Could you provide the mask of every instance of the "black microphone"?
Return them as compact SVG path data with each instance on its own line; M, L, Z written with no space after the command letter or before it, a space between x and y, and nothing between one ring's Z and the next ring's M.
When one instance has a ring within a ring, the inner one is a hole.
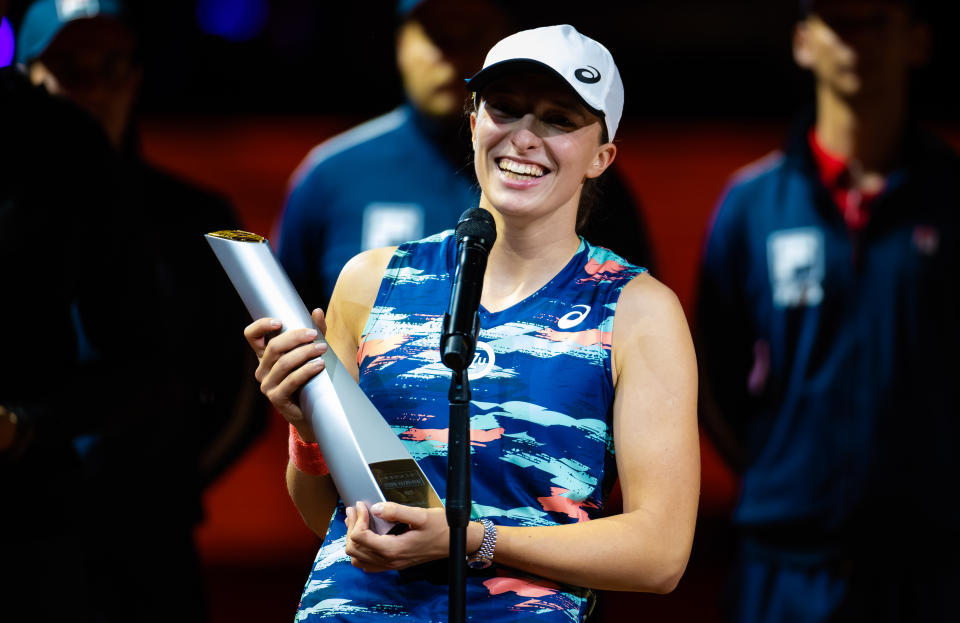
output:
M496 239L496 227L492 214L481 208L470 208L460 216L455 232L458 243L458 259L454 274L448 310L444 318L443 329L440 342L441 359L445 366L453 370L465 371L472 362L479 325L478 312L488 254Z

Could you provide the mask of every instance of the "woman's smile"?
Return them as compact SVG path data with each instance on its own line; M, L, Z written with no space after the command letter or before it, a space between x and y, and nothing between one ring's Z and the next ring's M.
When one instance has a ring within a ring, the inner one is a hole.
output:
M503 157L495 160L497 164L503 183L509 186L520 188L526 188L537 185L542 181L544 177L551 172L548 168L535 163L523 162L519 160L507 157Z

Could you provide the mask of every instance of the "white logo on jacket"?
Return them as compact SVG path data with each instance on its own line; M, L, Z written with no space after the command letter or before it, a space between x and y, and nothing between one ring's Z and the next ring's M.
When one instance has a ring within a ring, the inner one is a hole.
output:
M419 204L379 203L374 202L364 207L361 238L361 250L367 250L381 247L398 245L405 242L416 240L424 236L424 209Z
M782 308L819 305L823 298L823 280L825 272L825 255L823 234L818 228L807 227L776 231L770 234L767 241L768 268L774 306Z

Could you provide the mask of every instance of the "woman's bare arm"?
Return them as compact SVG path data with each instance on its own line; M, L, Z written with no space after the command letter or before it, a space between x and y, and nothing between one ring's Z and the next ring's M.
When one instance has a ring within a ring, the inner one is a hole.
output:
M699 494L699 448L696 410L697 392L697 369L691 338L682 308L672 292L647 274L634 280L623 292L616 311L613 340L616 392L614 407L614 435L617 465L623 497L623 514L568 526L537 528L500 528L496 561L560 581L602 589L665 592L672 591L685 569L692 545Z

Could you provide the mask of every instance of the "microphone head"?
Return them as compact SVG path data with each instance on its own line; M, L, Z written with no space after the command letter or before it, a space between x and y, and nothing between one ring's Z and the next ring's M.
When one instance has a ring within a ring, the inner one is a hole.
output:
M467 237L478 242L482 247L488 251L492 248L497 236L494 218L488 211L482 208L469 208L461 214L454 234L459 244Z

